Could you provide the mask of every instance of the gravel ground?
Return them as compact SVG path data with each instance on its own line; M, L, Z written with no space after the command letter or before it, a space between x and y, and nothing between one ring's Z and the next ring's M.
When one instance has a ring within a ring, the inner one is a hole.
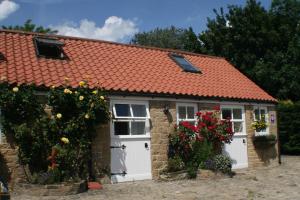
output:
M169 200L173 199L192 200L200 199L205 200L219 199L226 200L253 199L284 199L295 200L300 199L300 156L282 156L282 166L270 168L262 168L254 170L246 170L238 171L236 176L232 178L223 178L204 180L185 180L168 182L150 181L144 181L105 185L103 190L97 191L90 191L81 194L59 197L36 197L30 196L30 190L25 194L14 193L10 199L25 200L103 200L101 199L110 200L131 200L138 199L153 200L164 199Z

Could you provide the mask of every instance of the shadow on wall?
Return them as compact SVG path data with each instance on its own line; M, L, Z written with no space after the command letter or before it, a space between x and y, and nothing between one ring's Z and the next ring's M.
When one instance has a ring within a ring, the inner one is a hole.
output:
M121 178L123 175L123 177L127 175L126 174L122 174L123 172L127 172L126 163L125 164L127 153L127 147L118 140L113 140L111 143L111 180L113 183L118 182L117 179L117 177ZM122 145L124 145L123 147L122 149Z
M257 154L260 159L264 164L264 165L268 165L272 163L270 162L277 158L278 154L277 152L276 145L272 145L274 146L270 146L263 148L255 148L255 150Z
M7 165L7 162L3 155L0 152L0 177L1 181L3 181L6 186L10 180L11 174L11 173Z

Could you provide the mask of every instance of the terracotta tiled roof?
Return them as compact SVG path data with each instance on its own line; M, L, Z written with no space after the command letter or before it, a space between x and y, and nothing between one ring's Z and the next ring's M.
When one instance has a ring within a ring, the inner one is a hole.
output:
M72 87L77 87L79 81L84 80L88 80L91 87L101 87L108 91L166 95L175 95L197 97L235 99L257 101L277 102L274 98L269 95L235 68L223 58L196 54L171 50L128 45L102 41L62 36L54 36L66 45L62 48L69 59L63 60L40 58L36 55L33 41L34 33L27 33L15 31L6 31L0 30L0 51L4 56L7 61L0 61L0 75L2 79L5 78L9 83L26 84L34 83L39 86L44 86L48 87L53 85L58 86L65 83L65 77L69 78ZM176 52L182 55L201 70L202 74L185 72L168 56L170 52Z

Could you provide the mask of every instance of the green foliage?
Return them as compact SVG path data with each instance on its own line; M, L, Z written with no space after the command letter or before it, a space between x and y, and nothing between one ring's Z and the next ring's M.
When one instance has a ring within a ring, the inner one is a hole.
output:
M182 170L184 168L184 164L182 160L179 156L175 156L173 157L168 159L167 171L170 172L174 172Z
M229 156L221 154L214 156L213 158L206 161L205 168L218 172L231 175L232 171L232 161Z
M279 117L278 121L279 127L279 136L280 140L281 150L283 154L300 155L300 105L300 101L294 103L291 101L280 101L277 108L278 112L278 117Z
M157 28L148 32L144 32L135 34L135 35L131 41L132 44L136 44L140 45L156 47L173 49L184 50L194 52L200 52L200 43L196 35L191 27L187 29L175 28L177 27L172 26L168 28Z
M25 21L24 25L20 26L19 25L13 26L2 26L3 29L16 30L31 32L45 33L50 34L56 34L58 31L50 29L51 28L45 28L41 26L37 26L34 24L33 24L31 19L29 19Z
M44 106L38 102L34 92L37 88L33 86L12 86L6 83L0 83L0 96L1 118L3 132L7 135L7 139L11 137L19 147L19 159L22 165L29 165L31 172L41 174L46 172L51 161L49 157L53 151L54 146L58 152L57 156L53 159L55 166L51 166L49 178L58 177L60 181L63 181L78 177L87 178L89 171L88 165L91 158L91 144L97 124L106 122L109 117L108 109L103 91L89 89L87 83L82 81L77 89L62 87L56 88L52 87L47 96L48 100L47 106L52 110L45 112ZM62 145L61 140L64 137L68 139L70 143ZM58 178L54 178L56 182Z
M260 3L254 0L248 0L244 7L238 6L228 6L228 13L224 13L222 7L218 13L215 9L216 18L208 20L207 30L201 33L199 37L203 44L202 51L206 53L225 57L243 72L270 93L278 98L295 100L300 98L300 69L300 27L298 26L300 19L300 2L296 0L273 0L270 10L265 10Z

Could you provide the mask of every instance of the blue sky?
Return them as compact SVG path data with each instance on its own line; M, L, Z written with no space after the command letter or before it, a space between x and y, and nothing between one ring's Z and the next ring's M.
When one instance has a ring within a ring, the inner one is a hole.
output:
M59 34L100 39L123 42L129 39L135 33L139 31L147 31L157 27L167 27L171 25L184 28L191 26L197 34L206 28L207 17L214 17L213 8L225 7L229 4L240 5L244 5L247 0L151 0L9 0L0 0L0 25L18 25L23 24L26 19L32 19L35 24L51 27L59 30ZM261 0L262 6L269 8L272 0Z

